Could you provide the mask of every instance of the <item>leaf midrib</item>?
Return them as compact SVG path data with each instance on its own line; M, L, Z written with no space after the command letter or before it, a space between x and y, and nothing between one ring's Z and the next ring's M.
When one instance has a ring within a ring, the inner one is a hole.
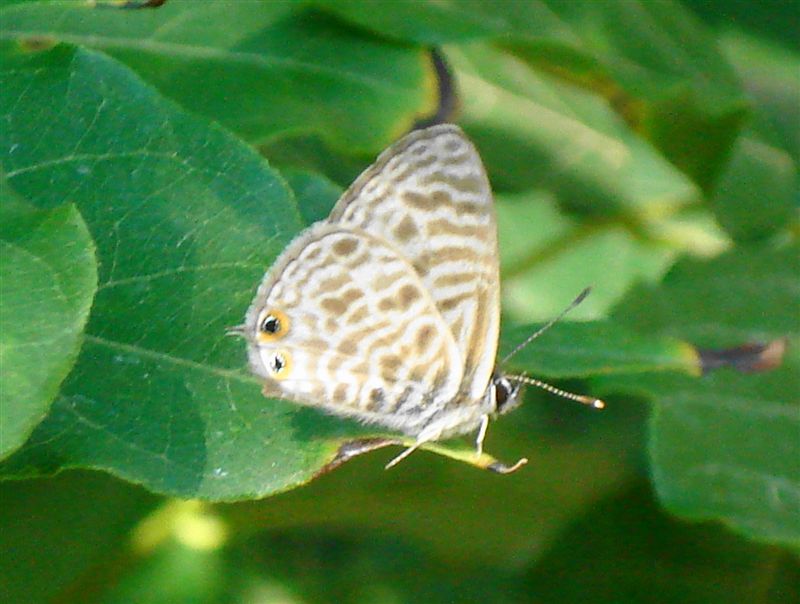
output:
M216 376L239 382L260 385L259 381L255 376L251 376L238 370L225 369L209 365L135 345L118 342L86 333L83 340L113 350L136 354L144 358L170 363L178 366L200 371Z

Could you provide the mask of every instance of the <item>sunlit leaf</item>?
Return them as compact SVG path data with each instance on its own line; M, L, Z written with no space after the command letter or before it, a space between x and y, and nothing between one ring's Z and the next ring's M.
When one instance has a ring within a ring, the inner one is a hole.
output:
M96 286L97 274L93 243L79 212L71 204L52 210L38 210L13 194L6 184L0 183L0 346L0 365L2 369L2 387L0 391L0 457L5 457L24 442L37 423L44 417L60 386L75 361Z

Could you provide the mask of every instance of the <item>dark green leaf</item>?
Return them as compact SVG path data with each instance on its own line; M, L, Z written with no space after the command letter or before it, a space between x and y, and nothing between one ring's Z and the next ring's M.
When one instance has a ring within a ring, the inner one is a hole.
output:
M97 269L92 239L78 211L71 203L54 210L38 210L13 194L4 181L0 184L0 362L2 366L2 387L0 391L0 459L23 444L33 429L46 414L61 384L75 361L97 284Z
M656 489L662 501L674 513L694 519L719 519L750 538L800 547L800 390L800 364L796 357L779 370L765 374L751 375L734 374L731 370L718 371L700 381L678 376L649 376L638 381L637 387L647 391L656 402L651 427L651 459Z
M128 553L127 538L131 529L152 510L159 499L141 489L99 473L69 472L54 478L29 481L9 481L0 484L0 549L3 553L4 572L0 573L0 600L6 604L30 604L36 602L86 602L100 585L111 579Z
M343 191L340 187L326 178L314 172L295 169L284 169L282 172L287 182L294 193L297 200L298 206L306 225L326 218Z
M614 318L644 333L667 335L687 340L704 347L719 347L739 345L751 341L765 342L800 332L800 296L797 285L797 276L800 272L800 250L795 246L774 250L763 248L739 248L709 261L687 259L672 268L660 288L637 288L614 311Z
M298 11L289 3L191 0L183 2L168 2L157 10L124 11L92 7L90 3L39 2L9 7L2 12L2 38L18 40L57 40L103 50L129 65L163 92L186 107L223 124L252 141L262 141L289 132L320 133L339 148L378 151L414 123L415 117L433 112L435 102L432 67L424 49L387 43L339 26L323 15Z
M656 489L663 503L674 512L691 518L718 519L750 537L774 543L800 545L800 364L795 350L780 369L759 374L740 374L726 368L699 379L669 374L629 376L604 380L606 388L630 391L653 399L655 409L651 425L651 463ZM711 261L684 261L675 267L658 290L634 292L614 313L620 319L649 334L667 334L712 347L763 341L792 336L789 351L797 343L800 296L797 285L799 255L796 247L780 250L737 250Z
M758 139L742 135L734 147L732 157L727 164L715 189L711 202L718 220L734 239L746 241L766 237L786 228L797 209L797 186L796 167L790 156L784 151L767 145Z
M605 603L634 602L641 604L727 604L731 602L748 602L762 604L780 604L796 601L800 594L800 569L793 555L774 549L749 543L715 526L686 524L670 518L659 510L650 493L641 488L601 503L568 530L528 574L525 593L543 604L570 604L586 602L586 594L591 594L592 602Z

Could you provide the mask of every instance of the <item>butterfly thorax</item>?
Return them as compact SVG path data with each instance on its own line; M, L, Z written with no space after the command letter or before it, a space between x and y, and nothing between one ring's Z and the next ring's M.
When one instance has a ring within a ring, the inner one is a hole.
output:
M459 397L443 407L439 413L428 419L426 424L422 426L416 426L408 433L415 436L420 434L433 436L434 440L452 437L472 432L478 428L485 417L495 417L515 409L520 403L520 384L516 383L499 373L495 372L492 377L482 397L477 401L470 401L463 397Z

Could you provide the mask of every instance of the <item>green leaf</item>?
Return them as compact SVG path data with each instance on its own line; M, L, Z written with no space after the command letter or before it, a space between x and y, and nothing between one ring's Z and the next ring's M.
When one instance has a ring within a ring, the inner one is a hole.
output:
M562 203L596 214L626 214L638 220L652 220L697 200L699 192L695 186L615 114L601 97L564 83L551 76L533 71L518 58L485 45L476 45L461 49L449 49L448 55L457 69L456 74L464 95L463 125L478 147L497 190L519 191L534 187L552 191Z
M633 284L640 281L651 282L659 279L676 253L666 246L638 236L621 222L589 218L581 219L567 216L558 208L553 195L541 191L516 194L501 194L496 197L496 207L499 227L504 320L516 322L545 321L555 316L580 292L589 285L593 287L592 294L570 312L569 319L593 319L603 317L610 307L621 299ZM520 225L536 225L535 228L520 228Z
M743 375L727 370L712 374L699 381L677 376L645 377L637 386L652 395L656 403L651 425L651 460L655 485L662 502L674 513L693 519L719 519L750 538L773 543L800 547L800 372L800 364L796 357L781 369L762 375Z
M571 526L527 574L523 592L537 602L567 604L586 602L586 593L597 603L635 602L639 604L727 604L731 602L748 602L762 604L779 604L796 600L800 594L797 559L789 553L748 542L714 525L690 525L677 521L661 511L649 491L637 487L596 505L592 511Z
M480 39L515 35L569 41L571 31L551 10L545 1L535 0L524 2L488 3L482 0L460 0L456 2L420 2L412 0L396 0L389 2L378 0L312 0L312 4L322 7L345 19L384 35L425 45L436 45L471 41Z
M21 144L8 173L13 184L28 193L38 205L54 205L69 194L81 210L96 241L100 263L100 285L81 356L47 420L35 432L26 447L1 468L7 476L29 475L65 467L103 468L157 491L215 499L234 499L262 495L305 482L334 457L342 442L376 432L290 403L264 400L257 391L258 381L246 372L242 343L223 336L227 326L240 322L263 270L302 225L290 192L257 156L226 135L180 113L126 71L101 55L59 47L47 53L7 52L5 111L11 115L7 139L25 141L54 105L61 108L50 129L39 130L38 146Z
M300 136L286 136L259 147L261 153L282 171L295 170L310 172L315 172L329 179L343 189L349 186L376 155L348 155L343 152L334 150L318 136Z
M99 287L80 357L47 418L34 433L27 445L2 465L3 475L30 475L66 467L99 467L158 491L220 499L263 495L307 480L334 455L339 437L359 432L355 426L288 403L264 400L255 379L247 373L243 342L225 336L225 328L241 321L265 268L302 226L292 195L275 172L251 150L218 129L183 114L113 60L92 52L59 46L52 51L30 54L8 49L3 56L1 112L9 117L0 146L19 144L6 169L11 184L39 206L51 206L70 198L79 208L98 247Z
M668 374L619 377L603 380L605 388L633 392L652 399L655 407L650 429L652 473L658 495L665 506L673 512L694 519L719 519L750 538L796 546L800 543L800 367L795 351L781 368L768 373L738 374L727 368L698 379ZM616 317L643 332L681 337L704 346L726 346L790 337L796 347L800 306L797 284L800 259L796 246L778 250L737 250L710 261L685 261L675 266L659 289L636 291L614 311Z
M157 10L126 11L95 7L88 3L34 2L2 10L3 39L63 41L105 51L125 63L164 93L188 108L227 126L252 142L263 141L288 132L321 133L339 148L378 151L411 126L417 116L433 112L435 104L432 67L425 50L383 41L342 27L325 16L304 11L289 3L192 0L183 2L168 2Z
M788 153L768 145L756 138L743 135L738 141L714 191L711 203L718 220L734 239L745 241L767 237L784 229L790 222L797 208L797 169Z
M712 207L719 221L735 239L745 241L768 237L797 222L798 185L797 176L800 159L800 58L797 54L773 47L734 30L721 39L723 48L742 80L753 105L752 119L732 150L732 157L727 163L711 198Z
M647 336L631 331L617 324L605 321L574 323L561 321L516 354L508 364L530 372L534 376L546 376L550 378L583 377L616 374L628 374L650 372L677 371L695 375L700 371L699 360L695 349L689 344L670 338ZM504 333L500 357L510 352L514 346L536 331L536 327L529 325Z
M425 44L462 44L469 41L489 40L512 51L541 70L599 92L637 129L666 154L667 158L708 190L722 166L747 112L747 103L732 70L720 54L714 40L691 13L676 2L653 2L646 0L606 0L602 2L563 2L556 0L521 2L492 2L423 3L406 0L387 3L325 0L317 3L356 23L386 35ZM516 120L516 126L523 126L527 120Z
M655 288L640 287L630 293L614 311L613 318L643 333L665 335L688 340L698 345L722 347L738 345L748 341L766 342L800 332L797 318L800 314L800 297L796 283L800 268L800 249L795 245L781 249L759 248L739 248L708 261L687 259L676 264L666 276L661 287Z
M0 483L0 528L0 548L4 553L4 572L0 573L0 599L6 604L29 604L33 602L72 602L76 592L80 592L81 602L118 571L127 552L129 531L158 504L158 498L141 489L100 473L70 472L53 478L28 481L9 481Z
M750 36L738 29L731 28L721 33L719 43L725 56L735 69L751 101L754 111L749 126L755 136L770 146L780 149L790 154L796 164L800 162L800 56L796 47L792 50L775 46L762 39ZM788 28L792 28L792 19L770 18L773 23L786 22ZM793 8L785 4L785 12L790 12Z
M3 181L0 185L0 320L0 365L2 369L2 387L0 391L0 459L22 445L47 412L62 382L75 362L97 284L97 270L92 239L78 211L71 203L54 210L38 210L17 197Z
M326 178L314 172L296 169L285 169L281 172L294 193L301 213L306 224L308 225L326 218L343 191L339 186Z

